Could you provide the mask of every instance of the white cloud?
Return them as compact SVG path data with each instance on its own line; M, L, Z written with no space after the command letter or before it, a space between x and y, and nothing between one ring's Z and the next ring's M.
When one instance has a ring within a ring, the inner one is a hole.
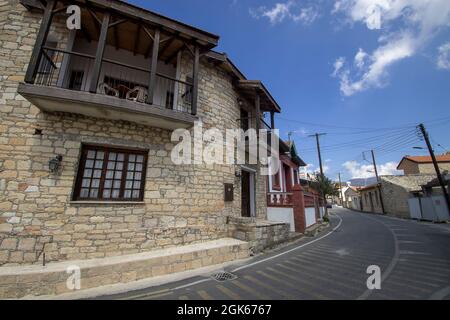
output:
M351 178L367 178L375 176L373 165L367 164L362 164L356 161L348 161L343 164L343 166L347 171ZM388 162L377 166L378 174L381 175L398 175L403 173L396 169L398 163L392 162Z
M364 67L365 63L365 61L368 55L367 54L364 50L360 48L358 52L355 56L354 61L356 66L360 69L361 69Z
M296 15L292 15L292 19L297 22L301 22L306 25L310 25L311 24L319 17L319 13L318 12L315 8L311 7L307 7L301 9L299 14Z
M449 42L442 45L438 48L439 55L438 56L437 65L439 69L448 70L450 70L450 42Z
M299 8L298 4L293 1L288 1L284 3L276 3L272 8L268 8L264 6L262 6L257 9L250 9L249 12L252 17L258 19L262 17L268 18L271 24L274 25L282 22L286 19L290 19L295 22L300 22L306 25L312 24L319 16L319 13L316 7L311 6Z
M379 47L370 54L360 48L354 59L355 66L341 67L332 74L339 79L341 92L347 96L375 87L384 87L387 83L389 67L396 63L414 55L423 48L430 40L434 38L439 30L450 25L450 0L336 0L334 6L333 13L342 13L352 22L365 24L369 30L380 30Z
M335 61L334 66L334 72L332 73L333 77L336 77L339 73L343 67L345 63L345 59L344 57L340 57Z

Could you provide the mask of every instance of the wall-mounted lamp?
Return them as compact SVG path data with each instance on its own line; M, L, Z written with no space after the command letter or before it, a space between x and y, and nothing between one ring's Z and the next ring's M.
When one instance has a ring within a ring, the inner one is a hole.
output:
M238 169L236 169L235 172L235 177L240 178L241 176L241 171Z
M49 170L53 173L57 172L59 168L63 158L62 155L57 155L57 156L49 161Z

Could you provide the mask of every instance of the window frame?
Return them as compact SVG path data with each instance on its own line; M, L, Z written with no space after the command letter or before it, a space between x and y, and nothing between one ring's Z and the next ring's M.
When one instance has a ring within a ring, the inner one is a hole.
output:
M144 198L147 166L148 162L148 150L125 148L111 146L99 145L83 144L81 148L79 161L72 200L75 201L98 202L142 202ZM96 198L90 197L81 197L82 183L86 162L88 160L87 155L90 150L100 151L104 152L99 185L98 190L98 195ZM108 162L112 162L114 160L109 160L109 154L112 152L125 154L123 164L122 175L120 181L119 198L104 198L103 193L105 185L106 177L106 172L108 169ZM141 184L139 190L139 198L124 198L126 178L128 171L129 155L142 155L143 157L141 176Z

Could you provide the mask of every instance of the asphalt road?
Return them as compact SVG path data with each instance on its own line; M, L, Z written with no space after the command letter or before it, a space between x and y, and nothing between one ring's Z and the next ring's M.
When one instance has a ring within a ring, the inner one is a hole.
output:
M322 232L314 238L308 238L279 250L258 256L244 265L229 267L225 269L237 278L221 282L212 279L207 275L170 284L103 298L114 299L171 299L192 300L253 299L257 300L296 299L441 299L450 300L450 224L436 224L399 219L376 215L355 212L338 208L332 210L330 230ZM368 277L367 266L377 265L381 271L381 289L369 290L366 285Z

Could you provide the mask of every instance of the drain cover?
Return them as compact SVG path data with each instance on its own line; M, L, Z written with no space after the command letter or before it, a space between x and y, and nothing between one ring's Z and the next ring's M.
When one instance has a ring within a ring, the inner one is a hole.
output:
M222 272L216 273L211 276L211 278L219 282L223 282L236 279L237 277L237 276L231 273L227 272L223 271L225 272Z

